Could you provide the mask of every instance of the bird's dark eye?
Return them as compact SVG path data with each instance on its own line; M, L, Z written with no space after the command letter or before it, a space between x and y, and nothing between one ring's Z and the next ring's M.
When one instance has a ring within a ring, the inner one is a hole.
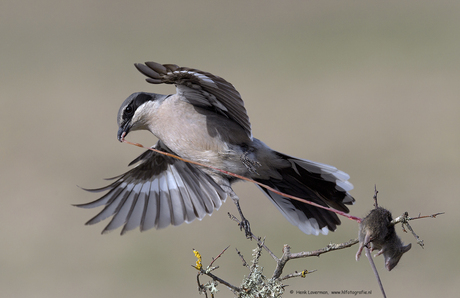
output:
M127 106L125 109L124 114L125 117L128 117L132 115L133 113L133 108L131 106Z

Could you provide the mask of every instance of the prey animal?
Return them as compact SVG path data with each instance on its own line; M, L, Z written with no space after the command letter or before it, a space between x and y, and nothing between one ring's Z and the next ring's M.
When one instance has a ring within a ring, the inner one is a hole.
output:
M251 126L242 98L234 86L222 78L207 72L175 65L147 62L143 64L135 64L136 68L147 77L146 81L153 84L175 84L176 93L167 95L145 92L134 92L122 103L118 113L118 140L122 141L131 131L148 130L159 139L153 148L193 161L252 179L284 193L349 213L348 205L353 204L355 200L348 192L353 188L348 175L332 166L290 156L273 150L252 135ZM153 228L159 229L172 225L177 226L211 214L220 207L228 196L234 201L242 217L241 226L249 233L249 223L242 214L238 198L231 185L240 179L209 168L189 163L148 150L131 162L135 167L114 179L110 185L97 189L87 189L93 192L107 191L102 197L95 201L77 206L85 208L105 207L86 224L93 224L112 216L103 233L123 226L121 234L138 227L143 231ZM335 213L287 198L264 188L259 187L289 222L307 234L324 234L335 230L340 221ZM267 207L260 206L261 211ZM280 98L285 101L290 99Z
M397 236L394 225L391 225L392 217L391 213L387 210L381 207L377 207L370 212L363 220L360 224L359 233L359 242L360 242L358 251L356 255L356 260L359 260L362 251L365 246L370 245L370 251L379 250L375 256L375 257L383 254L385 263L385 268L390 271L398 264L403 254L410 250L411 244L406 245L404 246L400 238Z

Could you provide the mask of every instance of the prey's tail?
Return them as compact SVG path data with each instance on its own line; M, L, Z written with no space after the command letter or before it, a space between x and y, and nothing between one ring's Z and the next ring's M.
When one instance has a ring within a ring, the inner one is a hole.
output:
M349 209L344 205L351 205L356 200L347 192L354 187L348 180L349 176L345 173L331 166L306 160L296 158L278 152L274 152L278 157L289 162L291 166L281 168L277 170L279 174L277 178L259 179L253 179L259 182L269 186L281 192L307 200L325 206L329 206L340 211L349 212ZM264 192L287 219L291 223L307 234L327 234L329 230L334 231L340 223L338 216L334 213L302 202L283 197L262 187L258 187Z

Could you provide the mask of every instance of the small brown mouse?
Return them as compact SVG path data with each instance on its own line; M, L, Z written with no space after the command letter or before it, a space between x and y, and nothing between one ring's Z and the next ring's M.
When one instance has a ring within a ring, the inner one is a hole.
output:
M370 212L362 221L359 228L359 241L360 243L358 251L356 255L356 260L358 260L364 247L370 243L370 251L379 250L375 257L379 255L383 254L385 262L385 266L388 271L391 271L398 263L402 255L411 249L411 244L404 246L402 242L396 233L394 225L390 225L392 218L391 212L381 207L377 207Z

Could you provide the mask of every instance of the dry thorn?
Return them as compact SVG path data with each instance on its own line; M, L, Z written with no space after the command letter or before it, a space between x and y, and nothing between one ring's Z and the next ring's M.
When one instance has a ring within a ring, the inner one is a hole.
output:
M373 195L374 203L374 207L377 208L378 208L378 204L377 197L378 192L375 184L374 186L374 197Z
M239 257L240 257L243 263L244 268L245 267L248 267L248 265L246 261L240 251L236 248L235 248Z
M214 258L212 258L212 262L209 264L208 268L212 266L212 265L217 259L221 257L224 252L230 247L230 245L226 247L219 255Z
M445 214L445 212L433 213L435 214L429 215L425 215L423 216L419 214L419 216L415 217L409 217L408 212L405 212L404 214L392 220L391 224L394 225L401 222L404 223L405 223L411 220L427 218L435 218L439 215Z
M404 214L392 220L390 224L392 225L396 225L397 223L401 223L404 232L407 232L405 228L407 227L408 230L411 231L417 242L423 249L424 247L424 242L420 238L414 231L410 225L409 222L411 220L427 218L435 218L439 215L441 215L445 213L443 212L435 213L431 215L427 215L423 216L419 214L419 216L415 217L409 217L409 216L408 212L404 212Z

